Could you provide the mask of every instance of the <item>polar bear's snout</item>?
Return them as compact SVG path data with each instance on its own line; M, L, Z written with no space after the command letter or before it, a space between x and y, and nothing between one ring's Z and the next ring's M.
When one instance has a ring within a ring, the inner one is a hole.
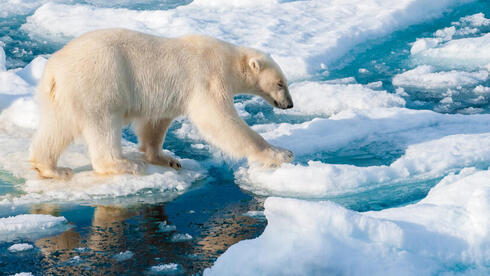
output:
M293 107L293 102L288 89L286 88L284 89L278 93L277 99L274 99L273 102L275 107L283 109L289 109Z

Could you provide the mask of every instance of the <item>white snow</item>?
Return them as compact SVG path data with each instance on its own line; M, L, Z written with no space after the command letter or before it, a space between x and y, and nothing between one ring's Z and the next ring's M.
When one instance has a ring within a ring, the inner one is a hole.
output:
M3 44L0 40L0 72L7 70L6 69L6 56L5 52L3 48Z
M48 236L67 230L67 220L63 217L55 217L50 215L34 214L23 214L21 215L13 216L2 218L0 218L0 241L10 241L18 238L22 238L31 240L35 240L43 236Z
M162 274L166 275L170 274L172 274L170 275L179 273L182 269L181 264L169 263L167 264L163 264L157 265L150 267L149 272L149 274L157 274L161 275Z
M443 89L470 86L474 86L487 80L488 78L488 71L483 70L472 72L460 71L456 70L436 72L435 67L428 65L421 65L413 69L397 75L393 79L393 85L407 87L411 87L427 89Z
M403 107L405 104L405 100L399 96L383 91L375 91L368 87L358 84L334 84L326 82L317 82L305 81L303 82L293 83L289 88L294 104L294 108L285 110L274 109L274 112L281 114L314 115L323 115L330 116L345 110L356 109L364 109L386 107ZM380 87L379 82L370 86L376 88Z
M40 6L46 3L51 2L65 3L69 3L76 2L73 0L4 0L0 2L0 18L6 18L11 17L17 15L25 15L31 13Z
M20 186L21 190L27 194L19 196L7 195L0 196L0 204L22 204L43 201L57 200L66 201L98 200L102 199L129 196L138 196L140 200L170 200L186 191L194 181L203 177L205 173L196 161L188 159L180 159L183 169L176 171L172 169L148 164L145 175L130 175L98 176L94 174L91 168L86 146L82 144L73 144L62 156L58 165L73 168L75 172L74 177L67 181L63 181L38 178L35 172L31 170L27 159L28 155L29 139L0 135L0 143L5 146L0 149L0 169L11 172L14 176L26 179L25 183ZM125 153L131 160L142 161L142 156L137 151L136 145L126 141L124 148Z
M227 41L258 48L270 53L280 63L289 79L303 79L327 66L357 45L368 40L388 34L394 31L439 15L447 9L470 1L443 0L439 1L407 0L394 1L386 0L375 1L347 0L336 3L321 0L303 1L272 1L195 1L187 5L168 10L140 11L125 9L101 8L85 5L67 5L52 3L45 4L38 8L21 28L35 37L62 42L91 30L103 28L122 27L150 33L173 37L189 33L200 33L218 37Z
M131 251L127 250L127 251L116 253L118 254L113 255L113 258L119 262L122 262L131 259L134 255L135 254Z
M30 272L19 272L21 273L17 273L12 276L32 276L34 275Z
M193 239L193 238L190 234L186 233L175 233L171 236L170 241L173 242L185 242Z
M478 171L474 169L466 169L458 175L451 174L445 178L430 191L427 197L418 203L402 207L362 213L349 210L331 202L312 202L295 199L275 198L268 198L265 203L265 212L268 224L263 234L256 239L242 241L234 245L218 258L213 267L205 271L204 275L267 275L276 274L299 275L415 275L456 274L487 275L490 258L490 218L487 213L490 206L490 170Z
M428 47L415 53L414 59L419 63L456 68L473 69L485 68L489 71L490 57L490 33L478 37L464 38L451 40L436 47Z
M337 151L343 148L358 148L373 141L394 143L396 145L406 145L439 138L443 136L454 134L488 132L490 124L490 115L474 115L470 116L441 114L426 110L414 110L402 108L373 108L362 110L346 110L327 118L317 118L300 124L276 123L260 125L254 125L253 128L272 144L292 150L297 157L324 151Z
M158 226L159 228L159 232L171 232L176 230L176 226L174 225L167 224L167 222L165 221L161 222L160 222Z
M460 19L460 22L455 23L455 25L457 25L466 24L471 26L476 27L490 26L490 19L485 18L485 14L483 13L477 13L477 14L466 16Z
M265 216L264 211L248 211L242 215L247 216L253 218L261 219L265 219Z
M8 251L13 252L17 252L26 251L32 249L33 249L33 245L26 243L18 243L20 244L15 244L9 247L8 250Z
M485 33L479 34L483 27L490 25L490 19L486 19L484 13L479 13L474 15L463 17L457 22L453 22L453 26L436 31L433 38L421 38L416 40L412 46L411 50L412 58L417 64L426 64L449 68L456 68L470 70L476 70L483 69L490 70L490 33ZM460 37L455 40L454 36Z
M239 169L234 176L241 187L261 195L267 195L309 198L319 198L344 194L357 193L367 190L402 182L407 183L435 179L469 166L483 166L490 162L490 133L484 134L462 134L449 136L436 140L408 146L404 155L389 165L360 167L352 165L336 164L329 164L318 161L308 161L307 165L293 164L283 164L279 169L266 169L254 166Z
M396 75L393 79L393 86L409 88L407 91L415 98L428 98L434 100L438 99L440 103L433 108L441 112L457 112L463 114L481 113L485 110L471 105L484 106L488 104L490 97L478 93L489 79L490 63L490 35L486 29L490 21L481 13L460 18L457 22L453 22L451 26L436 31L432 37L420 38L415 41L411 49L411 63L418 66L411 70Z
M274 124L254 126L268 141L275 145L290 149L295 153L296 159L307 161L306 164L284 164L276 169L266 169L254 165L239 168L234 175L241 188L263 195L289 196L307 198L320 198L362 191L400 182L435 179L468 166L483 166L490 161L490 115L455 115L441 114L429 111L420 111L401 108L384 108L342 112L327 119L316 119L300 124ZM389 165L360 167L346 164L329 164L318 161L311 161L311 157L320 152L327 154L356 150L362 152L380 145L385 150L394 151L399 150L404 152L396 161Z

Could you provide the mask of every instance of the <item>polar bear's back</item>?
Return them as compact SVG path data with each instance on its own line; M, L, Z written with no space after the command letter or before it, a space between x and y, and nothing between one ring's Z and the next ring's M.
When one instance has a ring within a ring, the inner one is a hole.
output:
M71 109L83 111L86 115L95 110L107 109L118 110L125 114L147 114L144 116L175 116L182 115L194 91L199 91L199 87L206 88L210 82L221 83L229 72L233 72L241 51L252 51L252 49L236 46L217 39L199 35L189 35L177 38L165 38L124 29L106 29L87 33L75 39L54 54L49 60L39 87L40 92L47 97L52 88L56 87L55 92L49 95L64 104L80 107Z
M194 51L195 43L189 43L190 37L175 39L164 38L124 29L107 29L87 33L75 39L54 54L49 60L43 76L44 90L48 91L54 79L56 86L56 100L68 104L77 105L86 110L100 110L101 107L126 109L121 112L139 114L143 113L154 114L163 110L168 113L181 113L184 101L195 82L198 82L202 65L195 62L202 59L196 58L199 54ZM160 106L152 108L155 102L163 103L165 107ZM38 88L43 91L43 84Z

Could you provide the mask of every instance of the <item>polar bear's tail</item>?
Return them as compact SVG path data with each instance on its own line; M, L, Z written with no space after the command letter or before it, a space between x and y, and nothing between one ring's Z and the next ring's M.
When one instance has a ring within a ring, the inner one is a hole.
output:
M55 77L53 73L47 65L45 69L44 73L39 83L38 88L38 94L39 100L46 100L46 96L50 101L55 101L55 97L56 83Z

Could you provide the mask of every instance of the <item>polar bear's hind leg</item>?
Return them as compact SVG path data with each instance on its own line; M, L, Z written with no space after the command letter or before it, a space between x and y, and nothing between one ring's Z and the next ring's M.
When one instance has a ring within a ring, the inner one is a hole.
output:
M50 112L51 114L46 114L41 121L40 126L32 142L30 150L30 161L32 166L42 178L68 179L72 177L73 173L70 168L57 167L57 162L61 154L74 139L74 134L69 125L64 122L62 118L59 118L55 112Z
M163 153L162 148L166 133L166 132L172 121L173 120L169 118L165 118L154 121L142 121L138 123L138 127L137 132L140 145L140 149L145 155L146 160L151 163L162 166L169 167L179 170L181 166L180 162L176 159L168 155Z
M83 131L83 135L88 145L88 146L93 168L96 173L104 175L129 173L130 174L142 174L144 171L144 162L140 162L126 159L122 153L121 141L122 127L123 122L122 117L112 114L98 114L101 116L95 116L91 118L87 118Z

